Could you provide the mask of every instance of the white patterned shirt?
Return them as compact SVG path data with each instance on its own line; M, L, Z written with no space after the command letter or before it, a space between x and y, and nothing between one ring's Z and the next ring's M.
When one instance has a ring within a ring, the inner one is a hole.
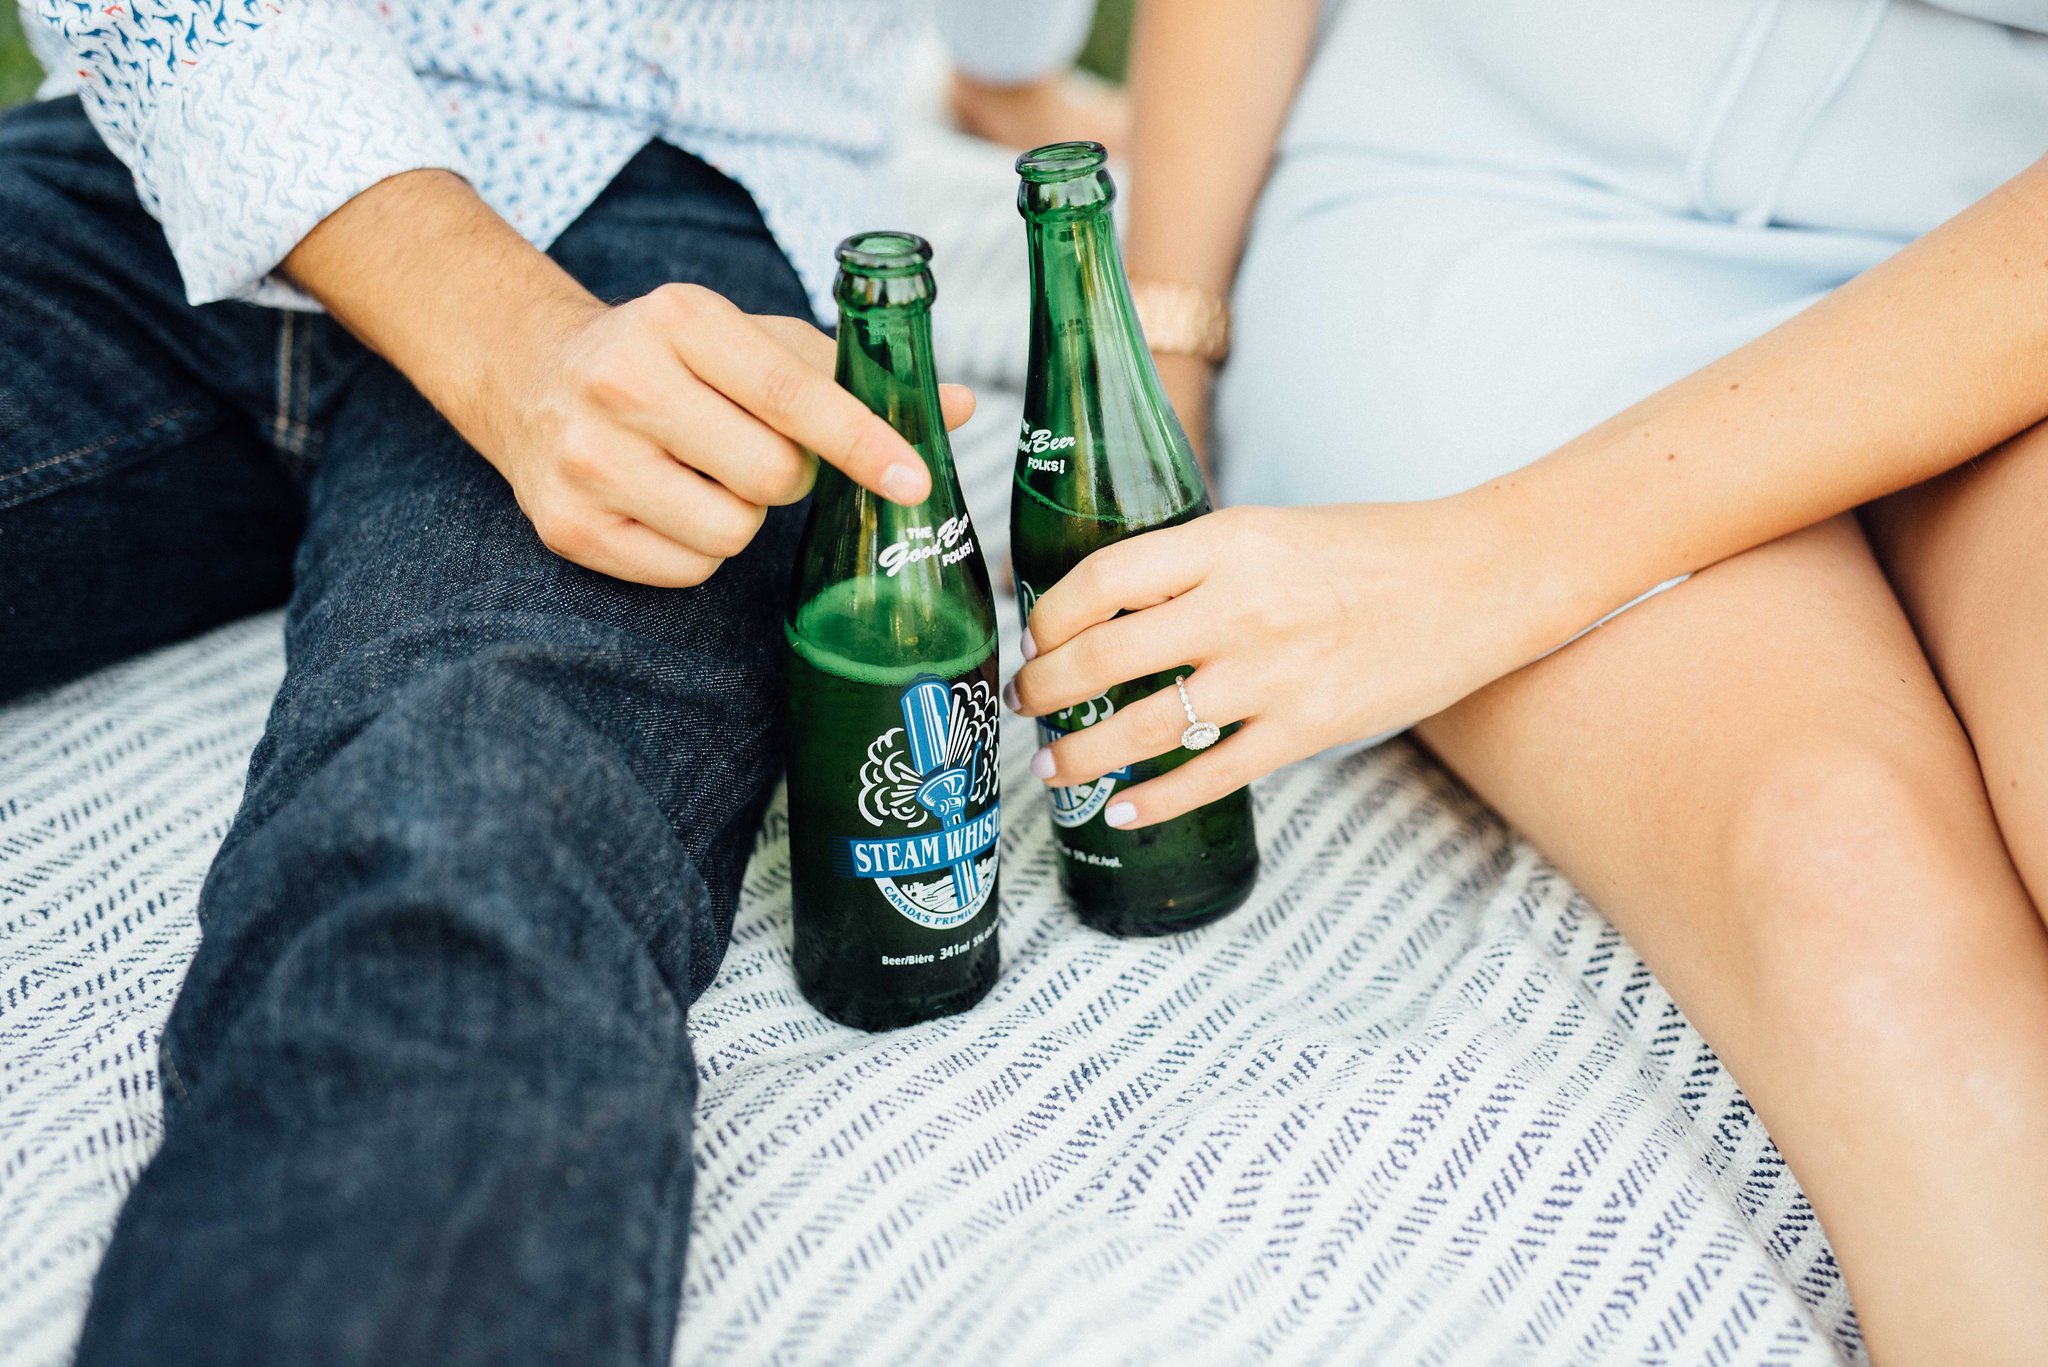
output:
M36 51L52 74L45 95L75 89L110 149L132 169L143 204L161 221L193 304L232 298L303 307L308 303L269 273L321 218L379 180L411 169L457 171L531 242L549 245L647 142L658 137L694 153L747 188L824 313L836 240L861 227L904 68L905 39L924 12L916 0L20 0ZM947 31L967 66L1016 69L1017 26L1001 22L1003 0L952 0ZM1070 59L1077 13L1085 29L1088 0L1058 0L1041 8L1039 62L1061 61L1044 43L1065 44Z

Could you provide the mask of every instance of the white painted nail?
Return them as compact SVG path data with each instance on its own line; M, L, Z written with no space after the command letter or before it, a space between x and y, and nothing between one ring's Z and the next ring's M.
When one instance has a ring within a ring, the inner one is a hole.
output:
M1038 653L1038 648L1031 632L1028 627L1023 630L1021 642L1022 657L1027 662L1035 659Z
M1104 813L1105 823L1113 828L1127 826L1136 819L1137 813L1134 804L1127 802L1118 802L1110 805Z

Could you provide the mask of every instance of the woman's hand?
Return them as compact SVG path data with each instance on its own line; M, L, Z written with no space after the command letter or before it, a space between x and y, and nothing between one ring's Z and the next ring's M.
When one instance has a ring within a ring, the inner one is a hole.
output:
M1025 664L1007 695L1024 715L1043 715L1099 695L1115 684L1163 671L1184 670L1191 703L1203 721L1243 726L1202 755L1119 796L1132 807L1117 826L1144 826L1180 815L1297 759L1422 720L1524 663L1577 628L1558 626L1539 549L1524 550L1482 494L1412 504L1360 504L1298 509L1236 508L1114 544L1090 556L1040 598L1028 624ZM1075 785L1175 748L1188 721L1173 687L1168 688L1040 751L1032 771L1052 785Z

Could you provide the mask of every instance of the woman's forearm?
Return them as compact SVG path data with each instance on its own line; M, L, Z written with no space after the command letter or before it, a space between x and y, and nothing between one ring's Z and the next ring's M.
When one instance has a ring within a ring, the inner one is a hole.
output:
M1552 579L1551 619L1537 633L1560 637L1652 586L1941 473L2048 417L2048 161L2043 161L1942 226L1764 336L1643 401L1529 466L1461 497L1508 521L1517 542L1548 551L1531 566Z
M1180 282L1227 295L1243 245L1247 226L1313 41L1318 9L1317 0L1159 0L1141 7L1130 58L1134 119L1126 256L1133 277Z

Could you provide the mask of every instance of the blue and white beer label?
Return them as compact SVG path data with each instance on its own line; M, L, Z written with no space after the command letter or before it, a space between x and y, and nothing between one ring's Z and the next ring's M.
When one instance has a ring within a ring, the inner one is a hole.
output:
M859 812L878 834L837 838L831 850L835 875L870 880L894 909L913 923L934 930L950 930L967 923L986 905L996 884L1000 832L998 716L994 691L986 678L963 679L950 684L933 675L913 681L899 696L903 726L885 729L868 747L857 778Z
M1057 828L1070 829L1086 824L1104 810L1118 785L1131 779L1133 770L1125 766L1084 784L1050 788L1052 817ZM1068 734L1109 718L1116 711L1113 700L1105 693L1036 720L1041 744L1049 745ZM1019 578L1017 588L1023 618L1027 623L1039 594L1035 588Z

